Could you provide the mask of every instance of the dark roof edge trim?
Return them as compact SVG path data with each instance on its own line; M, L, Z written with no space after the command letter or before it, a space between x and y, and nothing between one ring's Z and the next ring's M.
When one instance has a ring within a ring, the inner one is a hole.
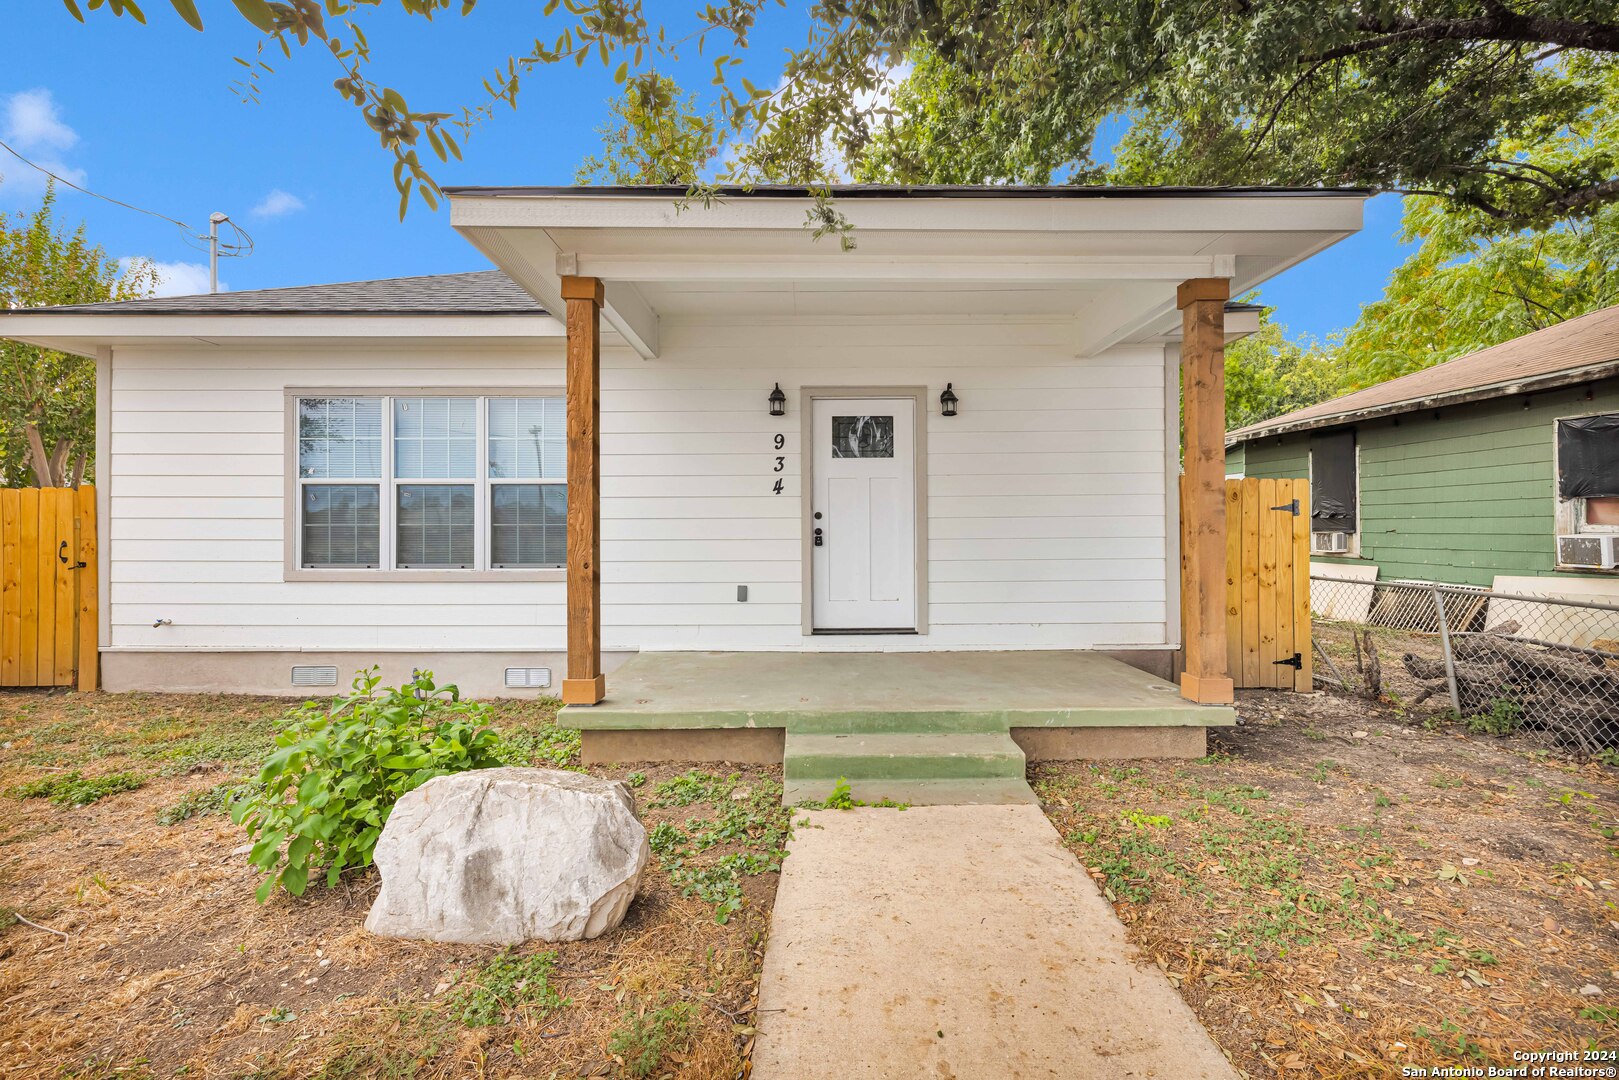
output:
M1369 188L1284 187L1259 185L1218 187L1031 185L1026 186L964 185L830 185L759 185L751 187L727 185L715 189L719 196L729 198L805 198L828 192L835 198L967 198L1168 198L1258 196L1371 196ZM448 196L490 196L681 197L691 190L686 185L608 186L516 186L447 186L441 190Z
M1619 360L1608 360L1578 368L1550 373L1546 375L1454 391L1347 412L1254 428L1228 434L1224 443L1228 448L1265 438L1347 424L1428 409L1458 405L1565 387L1619 375Z

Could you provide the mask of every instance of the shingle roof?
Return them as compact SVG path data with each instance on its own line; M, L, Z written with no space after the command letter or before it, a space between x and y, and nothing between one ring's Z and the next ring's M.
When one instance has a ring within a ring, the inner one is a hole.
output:
M524 290L499 270L483 271L232 292L53 307L12 309L3 314L109 315L541 315L546 311Z
M1512 395L1533 388L1572 383L1619 373L1619 305L1561 322L1545 329L1343 396L1228 432L1228 445L1267 435L1326 427L1366 418L1412 411L1459 399L1472 400Z

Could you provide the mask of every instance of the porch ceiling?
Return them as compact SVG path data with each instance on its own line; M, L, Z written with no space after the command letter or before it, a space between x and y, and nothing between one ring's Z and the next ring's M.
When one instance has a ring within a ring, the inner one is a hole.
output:
M1119 343L1163 340L1176 323L1175 286L1189 278L1230 277L1234 296L1360 229L1363 192L1119 192L1100 198L1007 196L1007 189L987 188L975 195L885 197L866 191L834 203L853 225L854 249L845 251L832 236L815 241L805 223L815 202L801 195L742 193L680 210L678 196L662 188L642 192L541 189L452 189L452 224L550 310L559 310L561 276L599 277L605 284L604 319L645 358L656 357L662 318L912 315L1032 316L1071 319L1075 355L1089 355Z

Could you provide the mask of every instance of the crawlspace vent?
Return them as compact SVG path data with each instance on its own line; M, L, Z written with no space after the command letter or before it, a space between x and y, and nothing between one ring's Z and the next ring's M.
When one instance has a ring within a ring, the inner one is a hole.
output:
M333 665L294 665L291 670L291 683L295 686L335 686L337 682L337 667Z
M508 688L542 688L551 686L551 669L544 667L507 667L504 672L504 685Z

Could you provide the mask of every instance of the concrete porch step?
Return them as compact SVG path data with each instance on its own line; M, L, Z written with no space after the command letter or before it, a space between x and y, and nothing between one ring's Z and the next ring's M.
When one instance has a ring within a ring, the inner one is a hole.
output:
M993 778L989 779L903 780L848 780L852 799L867 804L877 804L886 801L912 806L997 805L1038 805L1038 799L1024 779ZM836 780L812 780L784 781L783 806L794 806L804 802L822 802L832 793Z
M889 799L921 805L1025 802L1033 799L1024 780L1025 756L1007 732L808 734L788 731L783 763L787 803L826 799L840 778L847 779L855 798L870 801Z

